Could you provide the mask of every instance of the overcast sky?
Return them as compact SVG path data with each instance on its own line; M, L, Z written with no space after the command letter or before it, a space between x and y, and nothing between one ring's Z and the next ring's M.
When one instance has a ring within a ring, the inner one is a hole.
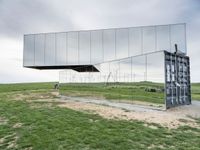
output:
M92 29L109 28L122 27L152 25L162 24L187 23L187 44L188 54L191 59L191 74L193 82L200 82L199 75L200 77L200 0L0 0L0 83L20 82L51 81L58 81L58 70L54 71L43 71L24 68L22 67L23 47L23 34L32 33L66 31L77 30Z

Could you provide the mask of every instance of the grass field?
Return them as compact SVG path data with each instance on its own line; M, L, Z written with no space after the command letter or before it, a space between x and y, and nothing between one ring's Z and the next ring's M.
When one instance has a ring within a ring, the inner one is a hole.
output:
M57 107L56 103L44 102L37 101L40 99L56 99L56 96L51 93L56 92L53 88L53 83L36 83L34 84L24 84L0 85L0 149L77 149L117 149L121 150L128 149L153 149L151 150L168 149L174 150L181 149L190 149L196 150L200 149L200 129L187 126L183 126L176 129L171 129L163 127L157 124L148 124L156 127L155 129L144 125L144 122L106 119L94 114L77 111L70 109ZM198 88L197 84L193 89L196 97L199 98ZM200 125L200 118L196 120Z
M192 95L192 99L196 100L200 100L200 83L193 83L191 87Z

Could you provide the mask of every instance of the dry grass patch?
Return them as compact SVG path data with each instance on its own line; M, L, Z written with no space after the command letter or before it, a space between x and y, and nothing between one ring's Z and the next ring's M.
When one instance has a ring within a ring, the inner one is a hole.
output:
M152 129L158 129L158 127L154 125L148 124L144 124L145 127L148 127Z
M32 102L28 104L30 104L30 106L31 109L46 108L52 108L53 107L53 103L44 103L36 102L38 103Z
M165 149L165 146L161 145L156 145L152 144L146 149L153 149L151 150L158 149Z
M8 120L6 118L2 117L0 117L0 125L4 125L7 124Z
M17 149L17 145L18 135L17 137L16 133L12 133L14 134L10 134L5 136L0 139L0 146L6 146L6 149Z
M13 125L13 128L21 128L23 124L21 123L17 123Z
M30 100L45 99L50 99L58 97L59 93L60 92L53 90L49 90L51 91L46 92L48 91L43 92L45 91L32 91L26 92L28 91L21 93L23 92L19 93L20 92L14 92L8 96L10 98L8 99L17 100Z

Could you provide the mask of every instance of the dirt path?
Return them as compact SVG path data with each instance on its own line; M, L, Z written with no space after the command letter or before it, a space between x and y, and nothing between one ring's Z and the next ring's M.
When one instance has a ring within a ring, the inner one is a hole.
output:
M193 118L200 118L200 102L196 101L194 101L192 105L182 106L174 108L167 110L156 109L149 106L144 106L133 104L128 104L113 102L109 102L105 101L101 102L95 100L91 102L91 100L87 101L86 99L85 101L78 99L80 100L68 99L66 100L62 99L63 103L59 104L58 105L58 106L72 109L80 111L85 111L97 114L105 118L112 119L116 119L135 120L144 121L148 123L156 123L166 127L172 128L176 128L182 125L188 125L192 127L198 127L199 129L199 124L197 124L195 119Z

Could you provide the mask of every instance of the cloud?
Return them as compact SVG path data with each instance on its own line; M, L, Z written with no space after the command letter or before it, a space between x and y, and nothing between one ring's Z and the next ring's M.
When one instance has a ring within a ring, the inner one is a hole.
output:
M200 0L153 0L149 1L143 0L71 0L30 0L32 1L24 0L0 0L0 57L0 82L44 81L58 80L58 71L53 71L53 73L49 73L48 71L41 71L29 69L25 69L22 67L23 43L23 34L32 33L66 31L74 30L93 29L120 27L134 26L158 24L166 24L183 22L187 22L187 41L188 53L191 58L191 72L193 81L200 81L198 77L199 73L198 70L200 65L198 48L200 45L198 40L200 37L199 33L200 19Z

